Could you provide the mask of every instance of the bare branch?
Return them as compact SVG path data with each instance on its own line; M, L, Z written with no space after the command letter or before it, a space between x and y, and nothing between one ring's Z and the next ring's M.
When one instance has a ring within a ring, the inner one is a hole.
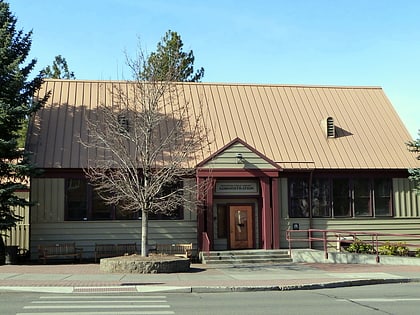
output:
M114 82L108 92L113 104L98 104L95 117L87 120L88 140L83 142L84 146L98 153L89 160L89 165L85 172L97 191L106 203L115 205L126 212L141 212L143 217L150 213L170 214L179 207L196 208L197 202L197 183L194 179L194 168L197 163L197 153L201 156L210 146L201 103L192 104L184 91L185 86L172 82L170 71L166 81L140 81L140 75L147 62L146 56L141 51L137 59L129 61L129 65L133 72L134 81L123 83Z

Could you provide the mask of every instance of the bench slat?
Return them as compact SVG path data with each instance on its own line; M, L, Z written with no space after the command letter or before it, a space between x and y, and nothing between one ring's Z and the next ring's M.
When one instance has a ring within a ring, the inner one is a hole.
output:
M82 261L82 249L75 246L75 243L64 243L62 244L47 244L38 246L38 256L39 260L43 260L45 265L47 258L70 257L79 258L80 262Z
M180 256L188 258L191 257L192 249L192 243L187 243L189 244L156 244L156 252L160 254L166 254L171 255Z
M135 243L131 243L127 244L95 244L95 261L96 263L98 259L125 255L125 254L129 255L138 253L137 252L137 244Z

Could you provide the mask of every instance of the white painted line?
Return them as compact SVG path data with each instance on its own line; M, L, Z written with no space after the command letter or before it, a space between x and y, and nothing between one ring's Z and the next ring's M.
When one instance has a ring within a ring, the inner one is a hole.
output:
M420 301L420 298L368 298L354 299L351 298L347 299L337 299L337 301L344 301L363 302L381 302L379 303L388 302L399 302L416 301Z
M73 293L73 287L38 287L14 286L10 286L8 287L4 287L0 288L4 291L4 290L9 291L30 292L51 293Z
M118 300L120 301L115 300L111 300L101 301L96 299L92 299L92 300L79 301L71 300L60 300L40 301L33 301L30 303L35 304L60 304L64 303L71 304L88 304L97 303L99 302L103 304L107 304L113 303L117 304L124 303L167 303L167 301L165 300Z
M136 311L118 311L118 315L169 315L176 314L172 311L142 311L138 310ZM34 313L16 313L16 315L75 315L75 313L73 312L55 312L41 313L38 312ZM115 311L107 312L99 311L101 312L77 312L77 315L116 315Z
M186 293L187 292L191 292L191 287L189 286L163 286L158 285L160 286L136 286L137 292L142 293L164 292L176 291L177 292L182 292Z
M41 296L40 299L80 299L78 300L87 299L107 299L105 300L112 299L134 299L132 298L141 299L166 299L166 296L159 295L159 296L155 295L145 296L133 294L134 295L124 295L126 296L118 295L96 295L96 294L92 296L82 295L77 295L73 294L71 295L55 295Z
M113 308L113 306L111 305L95 304L93 305L48 305L24 306L24 309L92 309L104 309ZM114 307L116 307L120 309L126 308L124 309L135 308L170 308L170 306L168 305L117 305Z

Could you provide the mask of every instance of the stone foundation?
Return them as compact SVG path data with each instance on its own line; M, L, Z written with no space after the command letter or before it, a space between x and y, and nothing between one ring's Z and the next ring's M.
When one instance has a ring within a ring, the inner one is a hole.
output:
M114 273L167 273L188 272L190 269L190 261L189 259L172 256L156 256L144 257L136 255L132 255L130 256L125 256L109 258L104 258L100 260L100 270L105 272Z

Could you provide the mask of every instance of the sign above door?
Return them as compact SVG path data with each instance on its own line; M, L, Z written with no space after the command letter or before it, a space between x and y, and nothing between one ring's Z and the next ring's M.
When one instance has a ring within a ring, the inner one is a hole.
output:
M254 181L216 181L215 194L218 195L259 195L259 187L258 182Z

